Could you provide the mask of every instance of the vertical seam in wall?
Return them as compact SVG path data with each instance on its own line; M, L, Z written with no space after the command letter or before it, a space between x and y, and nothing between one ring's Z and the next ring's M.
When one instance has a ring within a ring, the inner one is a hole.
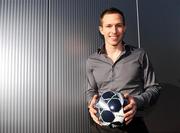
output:
M137 21L137 25L138 39L138 45L139 49L141 46L141 42L140 33L139 20L139 7L138 3L139 5L138 0L136 0L136 13Z
M50 0L47 0L47 133L49 132L49 4Z

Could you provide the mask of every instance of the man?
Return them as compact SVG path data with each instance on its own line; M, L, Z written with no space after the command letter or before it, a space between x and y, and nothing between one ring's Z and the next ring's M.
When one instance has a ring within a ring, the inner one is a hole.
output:
M100 16L99 30L104 39L104 45L97 52L93 54L88 58L86 66L88 86L87 93L88 107L91 119L93 121L91 124L91 132L94 133L148 133L148 131L142 117L143 117L144 108L145 109L154 104L157 100L159 96L160 92L160 87L158 83L156 83L155 76L152 66L146 53L143 49L134 47L130 45L125 44L123 40L124 35L126 30L125 20L123 12L115 8L112 8L104 10ZM124 123L125 121L125 126L121 128L113 128L106 126L102 126L99 120L96 115L97 111L95 107L95 104L99 96L104 92L109 90L116 91L123 94L126 99L128 99L128 104L124 108L125 116Z

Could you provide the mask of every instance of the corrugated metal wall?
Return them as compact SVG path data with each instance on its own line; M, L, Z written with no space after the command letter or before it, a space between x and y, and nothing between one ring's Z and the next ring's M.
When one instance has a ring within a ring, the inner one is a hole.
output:
M123 10L125 14L127 22L127 33L125 37L125 41L130 44L137 46L140 44L140 36L138 36L137 5L138 0L47 0L0 0L0 133L89 133L89 123L87 115L88 114L85 102L85 89L86 85L85 74L85 63L88 56L95 51L102 43L98 33L98 20L100 12L105 8L114 6ZM170 49L174 51L171 55L174 58L179 55L178 51L179 47L178 43L179 19L177 14L179 7L179 1L162 0L158 2L156 1L146 2L140 1L139 12L140 21L141 45L144 48L154 57L152 61L162 80L167 81L172 81L167 88L173 87L176 94L179 94L178 69L179 64L175 61L168 55L162 52L162 46L167 52ZM147 118L151 132L175 131L179 128L177 117L171 117L176 119L174 124L166 125L170 122L164 122L159 130L157 125L163 121L160 117L164 118L162 110L166 104L162 102L164 106L160 106L159 114L155 114L154 117ZM172 68L174 72L168 71L172 78L166 75L168 68ZM164 41L164 33L168 34L166 39L171 39ZM165 42L169 42L169 46L164 47ZM168 115L174 111L164 111ZM166 59L168 59L172 62L168 65ZM155 124L151 121L157 121ZM160 50L162 55L159 56ZM165 7L169 7L167 11ZM169 98L167 95L165 98Z
M1 0L0 3L0 133L43 133L47 132L47 38L47 0Z
M123 2L116 0L111 2L108 0L87 0L89 1L79 0L75 1L69 0L0 0L0 133L84 133L89 133L89 123L87 114L87 110L85 102L85 89L86 85L85 74L85 63L88 56L98 48L102 43L98 33L98 21L99 13L105 8L113 6L121 8L131 17L126 19L130 21L136 26L136 9L135 3L130 0ZM130 41L137 42L137 28L133 25L128 35Z
M50 27L49 50L49 91L49 133L89 133L89 122L87 118L87 109L85 101L85 89L86 85L85 74L85 66L86 60L89 54L96 51L98 46L102 45L102 41L99 36L98 31L98 20L100 12L105 8L113 6L125 9L128 14L132 16L131 21L136 26L136 9L135 2L130 1L122 2L118 0L111 2L108 0L80 0L76 1L70 0L54 0L50 2L49 11L49 17L50 15L49 23ZM135 26L129 35L130 40L137 42L137 30ZM135 36L136 38L132 38Z
M97 47L101 45L103 41L99 38L98 29L98 19L100 11L103 9L110 6L121 7L130 15L129 20L136 25L136 20L135 3L130 1L120 2L118 0L111 2L107 0L92 0L88 1L80 0L76 1L68 0L0 0L0 132L3 133L83 133L89 133L89 122L87 116L87 110L85 102L85 89L86 85L85 74L85 62L89 54L95 51ZM128 36L132 42L137 42L137 36L136 27L133 28Z

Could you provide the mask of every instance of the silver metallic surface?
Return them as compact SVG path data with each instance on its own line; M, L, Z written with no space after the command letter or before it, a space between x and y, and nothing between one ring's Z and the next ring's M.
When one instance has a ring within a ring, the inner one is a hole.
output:
M47 32L47 0L1 0L0 3L0 133L47 133L47 68L47 38L46 40Z
M106 8L111 7L116 7L122 9L125 13L126 16L133 16L127 18L127 22L131 22L132 25L129 24L128 33L126 37L129 43L133 42L135 46L137 45L136 8L135 2L130 1L132 0L122 1L116 0L112 1L106 0L76 0L78 1L70 0L0 0L0 133L89 133L89 127L88 114L85 100L85 89L86 85L85 74L85 65L87 57L97 49L103 42L100 38L98 32L98 20L100 12Z

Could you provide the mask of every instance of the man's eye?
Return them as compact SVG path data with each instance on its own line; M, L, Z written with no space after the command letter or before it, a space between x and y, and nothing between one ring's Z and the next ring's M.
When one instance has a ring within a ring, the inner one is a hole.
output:
M113 27L110 25L105 26L108 28Z
M115 26L117 27L123 27L123 25L122 24L118 24L118 25Z

